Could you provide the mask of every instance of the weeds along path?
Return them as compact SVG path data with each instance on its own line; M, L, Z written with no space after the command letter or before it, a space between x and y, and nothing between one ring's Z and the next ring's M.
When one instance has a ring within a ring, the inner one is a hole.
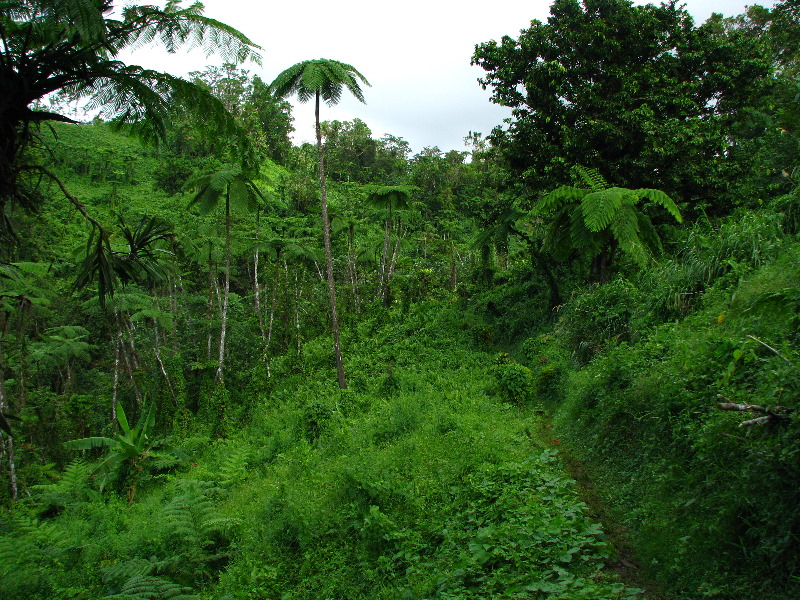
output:
M611 553L600 526L591 518L555 451L536 441L531 412L497 400L492 382L490 358L442 336L425 337L424 325L411 323L392 331L391 349L372 340L371 356L362 344L364 370L351 377L355 390L342 392L330 386L308 383L277 392L254 414L252 430L236 444L248 444L251 457L226 502L243 516L237 555L220 582L221 589L249 589L252 598L480 598L581 599L609 600L639 597L638 590L627 587L607 565ZM369 371L385 367L384 359L394 361L390 374ZM209 466L215 473L227 470L223 463Z

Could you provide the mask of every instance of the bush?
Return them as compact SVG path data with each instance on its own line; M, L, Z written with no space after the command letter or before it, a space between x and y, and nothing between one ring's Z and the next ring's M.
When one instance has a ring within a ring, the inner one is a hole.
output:
M511 361L509 355L502 353L496 356L492 372L498 387L500 397L503 401L513 403L520 407L528 404L533 396L533 381L531 369Z

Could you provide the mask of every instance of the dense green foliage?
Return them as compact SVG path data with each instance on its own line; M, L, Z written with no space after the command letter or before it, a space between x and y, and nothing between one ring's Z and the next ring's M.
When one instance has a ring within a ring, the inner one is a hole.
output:
M290 146L291 113L260 79L229 65L193 74L193 85L213 99L259 154L259 168L244 168L227 142L196 130L186 112L173 114L160 149L142 147L120 123L52 124L16 157L42 179L21 181L40 198L37 213L8 200L3 218L18 240L0 246L0 595L10 599L417 599L428 598L778 600L800 596L800 388L800 189L798 181L797 43L798 15L793 1L732 18L716 16L697 28L676 5L636 7L623 0L558 0L547 24L533 22L520 39L480 44L475 52L498 99L517 108L508 128L487 138L470 132L468 152L427 147L412 157L407 141L389 134L375 140L365 122L318 121L318 145ZM324 60L299 63L277 79L276 90L332 101L364 79L347 64ZM95 6L92 0L75 0L58 9Z

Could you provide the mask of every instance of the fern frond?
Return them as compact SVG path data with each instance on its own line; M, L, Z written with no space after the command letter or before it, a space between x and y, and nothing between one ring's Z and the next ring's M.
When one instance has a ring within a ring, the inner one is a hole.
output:
M590 190L578 188L571 186L561 186L555 190L551 191L539 200L531 212L531 216L540 216L551 212L566 204L577 202L581 202L586 195L591 192Z
M105 596L103 600L176 600L195 600L199 597L191 593L189 588L182 587L162 577L156 577L148 575L137 575L130 578L122 587L119 593Z
M278 75L269 88L277 96L283 98L296 94L299 101L303 103L315 98L317 93L330 106L335 105L340 100L343 86L347 88L360 102L365 102L359 81L365 85L370 85L366 78L351 65L328 59L315 59L301 62L291 66Z
M156 564L151 560L140 558L135 558L105 567L102 571L104 581L118 587L120 582L127 581L134 577L150 575L154 571Z
M4 579L7 577L18 577L21 573L25 573L29 571L37 571L43 557L43 551L28 539L22 538L18 536L0 536L0 579Z
M92 491L89 487L89 480L94 470L93 466L80 459L76 459L66 467L59 480L53 483L32 486L37 501L46 504L66 505L72 503L88 501L92 498Z
M596 232L592 231L587 227L582 211L579 206L574 208L570 215L570 227L569 229L571 241L574 249L579 250L588 258L591 259L600 254L610 238L610 235L607 229Z
M609 226L612 222L627 196L631 194L630 190L622 188L613 187L590 193L585 196L581 204L581 210L587 227L590 231L597 232Z
M575 165L572 170L574 179L587 185L591 191L596 192L601 191L609 187L607 182L597 169L590 169L579 165Z
M238 444L229 450L222 465L219 467L219 476L218 480L221 485L226 486L242 480L246 477L248 469L248 464L251 456L251 452L249 446L242 444Z
M637 217L637 212L632 205L628 204L622 206L611 223L609 228L612 234L617 241L619 248L633 260L638 265L642 267L646 264L649 257L650 256L640 239L639 230L639 221Z
M674 217L678 223L682 223L682 217L677 206L671 198L667 194L662 191L654 189L644 189L636 189L634 192L638 197L647 199L654 203L659 205L666 209L668 213Z

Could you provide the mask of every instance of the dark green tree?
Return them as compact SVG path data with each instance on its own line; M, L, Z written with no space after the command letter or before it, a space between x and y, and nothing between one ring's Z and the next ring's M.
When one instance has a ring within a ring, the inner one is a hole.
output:
M269 87L275 95L282 98L295 94L302 103L314 98L315 102L315 124L318 160L318 174L320 186L324 246L326 259L326 272L331 310L331 314L338 382L341 389L347 388L341 354L338 318L336 308L336 296L333 272L330 226L327 203L321 127L319 115L321 98L330 106L337 104L345 87L360 101L364 102L363 92L359 82L369 85L365 77L351 65L330 59L317 59L300 62L287 69L277 76Z
M209 66L203 71L190 73L193 81L208 88L211 93L222 101L229 112L234 115L261 156L265 156L279 163L285 163L288 158L291 147L290 133L295 129L292 124L291 105L285 100L277 99L268 93L268 85L257 76L251 76L247 70L237 68L234 64L227 63L221 66Z
M771 67L760 47L738 33L722 34L712 25L696 26L686 10L673 1L660 5L634 6L631 0L554 0L547 23L535 21L516 39L506 36L477 46L472 61L487 71L481 86L492 89L492 102L513 108L513 117L507 129L496 128L491 136L516 179L536 192L552 189L566 180L574 163L597 169L606 179L631 188L657 187L681 200L700 199L719 203L719 193L729 185L726 159L730 120L759 94Z

